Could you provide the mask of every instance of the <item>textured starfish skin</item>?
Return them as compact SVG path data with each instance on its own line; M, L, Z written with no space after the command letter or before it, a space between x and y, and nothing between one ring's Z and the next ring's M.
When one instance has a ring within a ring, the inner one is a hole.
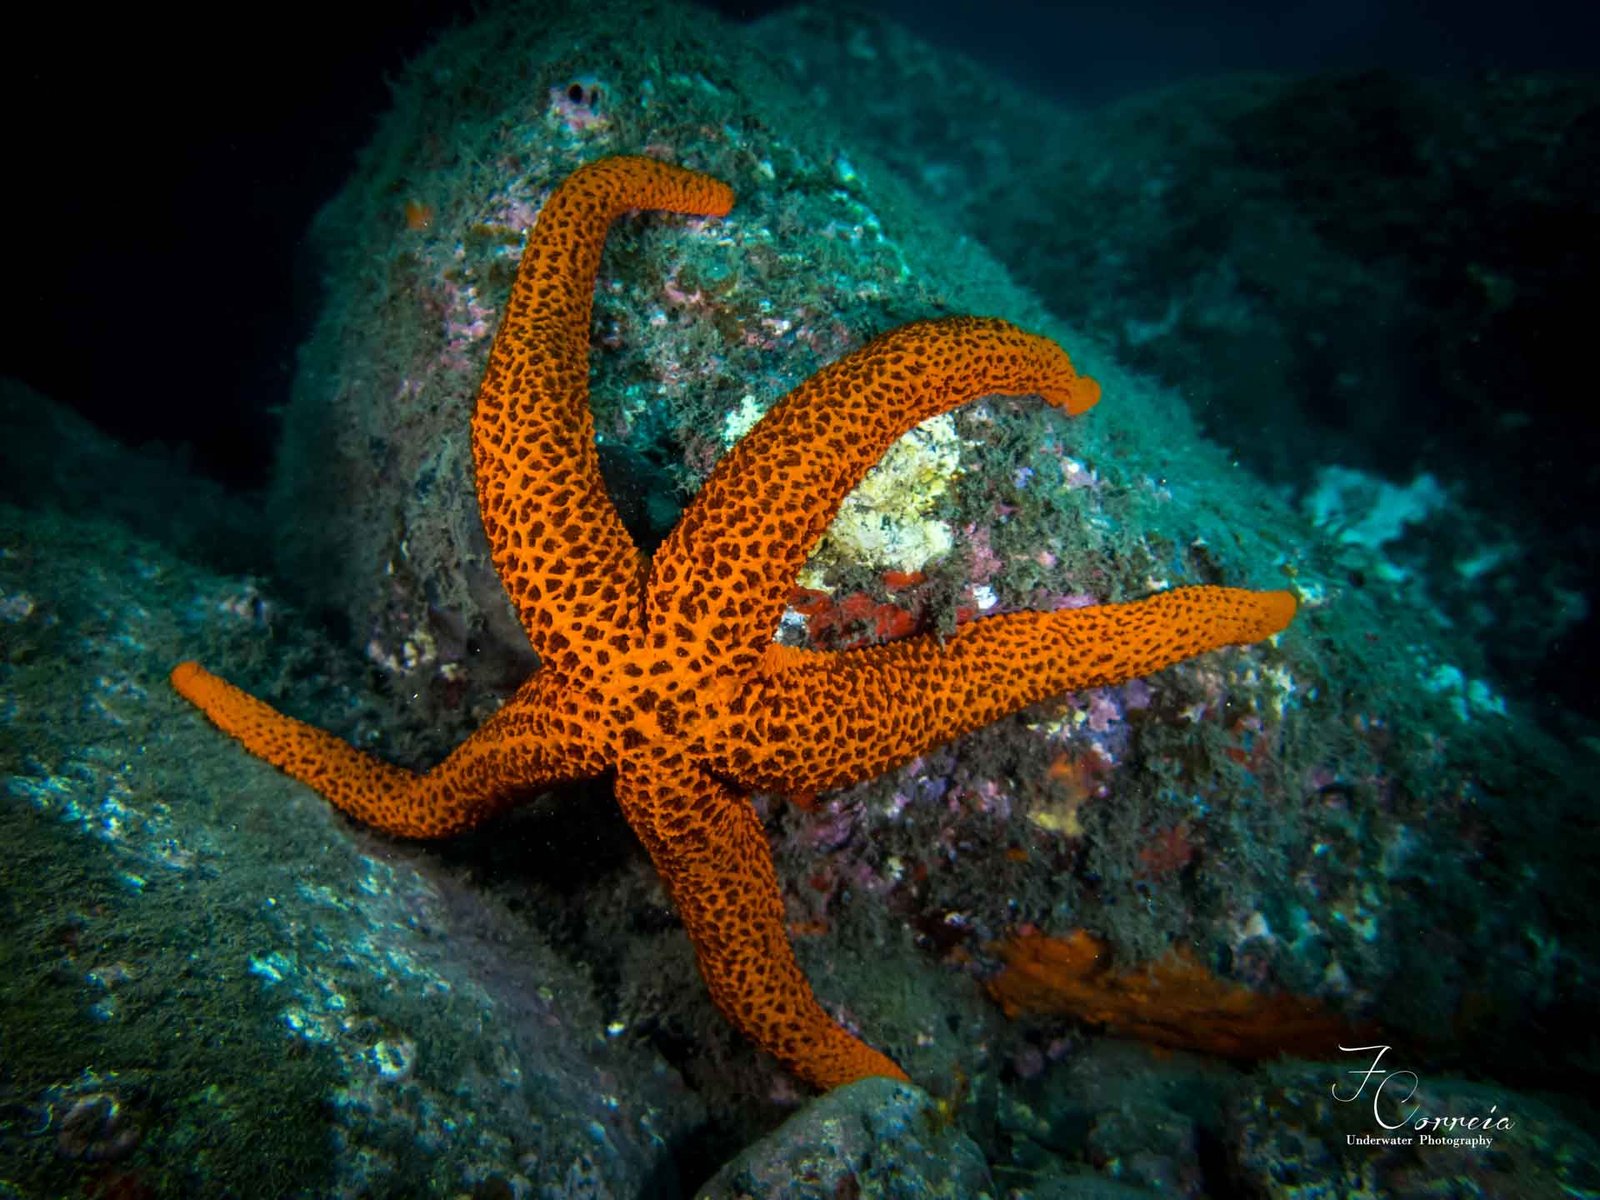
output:
M928 635L845 653L808 652L774 645L771 637L806 557L856 482L899 436L926 418L987 394L1036 395L1074 415L1096 403L1099 391L1054 343L999 321L962 317L914 323L886 334L823 370L788 395L721 461L650 564L636 550L601 483L588 404L587 362L593 286L608 224L631 207L723 216L734 198L724 183L646 158L607 158L573 173L549 198L531 234L478 397L472 428L480 507L494 561L542 666L504 706L439 766L420 774L386 764L248 695L189 661L172 670L172 685L251 752L306 783L354 818L398 837L440 837L474 826L545 784L615 770L617 801L651 857L688 932L713 1000L734 1025L799 1076L824 1089L870 1075L906 1078L896 1064L843 1029L816 1002L787 941L783 903L764 830L743 793L757 788L808 794L860 781L1026 705L1067 690L1122 681L1219 646L1255 641L1285 628L1296 608L1290 593L1193 586L1118 605L974 620L943 641Z

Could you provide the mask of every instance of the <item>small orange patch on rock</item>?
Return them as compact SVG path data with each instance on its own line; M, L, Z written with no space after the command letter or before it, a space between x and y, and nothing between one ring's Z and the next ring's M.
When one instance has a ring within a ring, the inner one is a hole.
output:
M1241 1060L1258 1060L1282 1054L1313 1058L1329 1057L1341 1041L1359 1035L1346 1022L1307 999L1286 994L1265 995L1214 975L1185 948L1176 946L1160 959L1138 967L1113 970L1107 945L1082 929L1060 938L1026 932L993 946L1006 965L985 987L1010 1019L1022 1015L1068 1016L1153 1045Z
M813 638L825 641L843 637L848 644L864 632L871 639L881 642L897 640L915 633L920 623L915 615L893 604L878 601L866 592L854 591L840 598L818 590L796 587L788 604L807 619L807 627Z
M1112 764L1096 747L1081 752L1061 752L1054 757L1046 771L1047 787L1028 815L1028 820L1037 827L1067 838L1080 838L1084 833L1080 813L1089 801L1102 793L1103 784Z
M435 214L433 206L413 198L405 202L403 210L404 218L407 229L414 232L425 231L432 226Z
M1193 861L1197 853L1189 823L1185 821L1155 833L1138 853L1139 867L1137 874L1144 879L1159 880L1179 873Z
M884 585L891 590L900 590L918 585L924 582L927 576L921 571L913 571L909 572L891 569L883 571L880 577Z

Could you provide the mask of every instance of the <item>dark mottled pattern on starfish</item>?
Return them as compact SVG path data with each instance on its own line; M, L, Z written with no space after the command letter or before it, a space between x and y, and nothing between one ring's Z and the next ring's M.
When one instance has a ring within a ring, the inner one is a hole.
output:
M816 1002L786 939L782 898L764 831L740 788L809 793L859 781L1051 694L1124 680L1219 646L1255 641L1285 628L1296 607L1289 593L1186 587L1130 603L1048 613L1017 613L968 623L953 638L918 637L863 650L827 654L783 648L771 640L800 568L850 490L895 440L921 421L986 394L1036 395L1072 414L1093 406L1100 392L1053 342L1000 321L965 317L914 323L884 335L815 375L780 402L718 466L648 567L621 523L601 483L586 389L591 297L607 226L629 207L723 216L733 201L726 184L643 157L608 158L577 171L551 195L530 236L472 417L479 500L494 562L543 665L503 708L440 765L421 775L385 764L310 726L283 716L191 662L172 671L174 686L249 750L310 785L352 817L400 837L438 837L475 825L547 783L614 770L619 804L655 864L692 940L713 1001L734 1025L801 1077L823 1088L871 1075L906 1077L896 1064L846 1031Z

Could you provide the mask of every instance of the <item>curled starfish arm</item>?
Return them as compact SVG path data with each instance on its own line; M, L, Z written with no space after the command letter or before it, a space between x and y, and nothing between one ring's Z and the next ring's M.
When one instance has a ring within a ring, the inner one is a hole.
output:
M783 903L765 832L749 801L695 767L652 758L622 764L615 787L622 810L649 853L694 946L700 970L716 1006L734 1026L797 1075L824 1090L873 1075L905 1080L907 1076L894 1062L847 1032L817 1002L795 959L785 929Z
M508 704L438 766L420 774L386 763L321 729L288 716L190 661L171 671L171 684L220 728L257 756L318 792L342 812L385 833L412 838L440 838L472 828L546 783L600 773L605 762L576 729L566 730L550 714L556 706ZM552 686L537 675L519 693L518 698Z
M767 658L773 669L736 705L712 768L744 788L801 792L823 792L898 766L931 748L1051 696L1081 688L1114 685L1219 647L1257 641L1285 629L1297 608L1292 592L1185 586L1135 601L1051 612L1018 612L967 623L945 642L929 634L859 650L830 653L790 651Z
M594 162L571 175L549 197L531 231L478 394L471 428L479 505L494 563L536 652L549 664L570 672L618 627L640 628L644 562L616 512L600 473L588 396L588 360L593 291L607 229L616 217L634 207L720 217L729 210L733 197L730 187L702 174L642 157L622 156Z
M1099 399L1098 384L1078 374L1058 344L997 319L955 317L909 324L885 334L823 370L789 393L721 460L658 553L651 573L650 629L691 633L711 649L730 648L735 669L754 666L782 612L799 569L838 511L846 495L899 437L922 421L983 396L1037 394L1071 414L1082 413Z

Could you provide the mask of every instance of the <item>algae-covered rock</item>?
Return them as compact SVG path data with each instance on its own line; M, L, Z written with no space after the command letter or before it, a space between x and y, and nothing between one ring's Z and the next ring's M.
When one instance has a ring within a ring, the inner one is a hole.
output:
M806 811L765 808L802 962L841 979L828 1002L895 1014L868 1032L919 1070L947 1059L944 1017L962 1010L989 946L1019 922L1102 934L1129 963L1158 959L1175 941L1194 945L1206 970L1266 992L1286 990L1448 1049L1438 1012L1458 1010L1498 1063L1517 1057L1515 1030L1530 1005L1579 1040L1594 1036L1561 979L1593 960L1594 930L1580 918L1593 880L1565 829L1584 811L1571 748L1491 683L1485 641L1440 621L1430 597L1386 551L1346 545L1200 435L1181 396L1129 373L1020 289L954 220L974 218L955 187L932 213L905 143L839 133L829 106L785 85L755 38L666 4L630 8L625 19L603 2L504 9L440 41L397 83L396 106L349 185L318 222L328 266L328 303L302 361L272 506L279 563L302 603L330 609L369 665L385 756L421 766L442 757L533 665L482 543L467 444L472 394L529 224L552 186L578 164L614 152L649 152L728 179L738 196L727 219L628 218L612 232L597 288L591 400L612 492L646 549L722 453L784 390L886 326L951 310L1007 316L1059 338L1105 394L1096 410L1071 422L1028 401L971 404L934 433L939 454L865 492L881 519L829 535L777 636L794 645L850 646L904 633L946 633L976 615L1122 599L1185 582L1295 587L1303 607L1277 644L1221 652L1125 686L1060 698ZM780 1090L732 1041L697 985L680 933L662 913L662 895L611 816L589 819L615 856L570 880L512 877L530 911L565 914L565 928L598 960L624 936L631 956L615 981L624 1026L650 1030L690 1072L721 1073L721 1110L737 1125L741 1090ZM983 172L965 141L978 123L954 125L963 172L995 194L994 219L1081 202L1064 166L1050 192L1028 171ZM885 945L929 955L936 983L905 1001L873 966ZM1003 92L933 59L924 81L965 80L938 103ZM1469 540L1475 519L1455 505L1433 512L1428 532ZM1080 122L1034 149L1052 153L1083 133ZM1100 294L1116 288L1114 265L1097 261Z
M165 681L172 664L198 652L230 662L261 686L313 658L325 666L315 690L293 689L287 707L360 708L331 649L252 581L203 571L111 520L63 515L43 489L34 499L54 512L0 506L0 831L7 855L0 895L0 1010L5 1034L0 1086L0 1195L100 1194L117 1179L123 1195L399 1196L481 1194L644 1195L674 1173L671 1144L703 1120L703 1108L674 1072L641 1046L608 1038L589 972L554 953L540 932L439 859L371 837L198 721ZM139 470L128 455L101 460Z
M1600 1185L1600 1149L1583 1123L1586 1108L1575 1119L1542 1100L1501 1085L1409 1072L1404 1054L1389 1052L1375 1063L1370 1055L1350 1055L1343 1072L1299 1064L1266 1073L1254 1088L1241 1092L1227 1114L1224 1137L1236 1181L1249 1194L1271 1200L1289 1200L1327 1180L1359 1181L1368 1194L1411 1200L1442 1195L1468 1195L1497 1200L1593 1194ZM1369 1064L1380 1069L1372 1078L1361 1074Z
M418 760L437 756L497 703L533 663L488 561L473 490L468 428L473 396L528 228L552 187L580 164L611 153L648 153L715 174L736 189L733 213L714 222L651 214L613 228L597 289L591 401L612 495L647 549L734 439L788 389L872 335L910 318L962 311L1003 316L1061 336L1084 371L1100 376L1119 398L1113 427L1139 435L1171 465L1194 451L1181 409L1158 407L1011 283L983 252L930 220L914 190L888 170L860 165L819 114L779 83L756 43L709 17L670 6L602 3L509 5L442 39L397 84L396 104L348 185L320 216L314 235L326 258L327 301L301 362L271 501L279 566L305 604L332 611L399 697L393 713ZM921 570L937 559L959 574L966 528L989 509L981 488L962 502L957 477L994 454L1009 477L1044 445L1053 468L1052 422L1032 406L1004 405L940 422L921 436L925 451L866 486L830 542L831 560L856 581ZM1047 508L1024 537L1053 538L1048 522L1069 514ZM1073 433L1090 446L1107 435L1084 426Z
M1587 369L1587 296L1600 262L1600 84L1590 75L1495 72L1446 79L1376 71L1300 75L1259 72L1196 78L1092 108L1072 105L927 44L890 20L844 9L798 5L765 16L757 27L791 83L843 124L851 141L917 182L925 203L984 246L1059 317L1113 347L1117 359L1181 391L1205 432L1256 473L1304 496L1324 468L1360 469L1377 488L1435 476L1450 495L1455 519L1435 521L1403 551L1409 571L1425 579L1432 602L1484 650L1507 684L1541 690L1593 718L1597 695L1570 662L1600 642L1591 594L1597 563L1593 525L1570 514L1597 510L1600 488L1588 466L1592 437L1574 436L1570 383Z
M940 1112L933 1100L918 1088L886 1079L865 1079L814 1100L776 1130L729 1161L697 1194L699 1200L739 1200L743 1197L761 1197L765 1200L830 1200L845 1194L865 1200L976 1200L997 1195L983 1156L976 1144Z

